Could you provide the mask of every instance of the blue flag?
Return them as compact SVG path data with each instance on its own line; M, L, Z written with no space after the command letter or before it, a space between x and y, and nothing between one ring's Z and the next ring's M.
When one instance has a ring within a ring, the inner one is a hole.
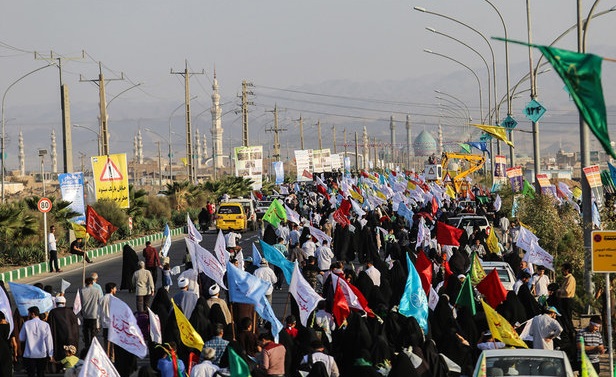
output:
M609 171L610 175L611 178L614 183L615 187L616 185L616 167L615 167L610 163L608 162Z
M406 257L409 272L404 292L400 301L398 312L407 317L413 316L426 335L428 332L428 304L426 294L422 287L422 284L419 276L407 253Z
M48 312L55 307L54 306L51 294L48 293L34 286L19 283L9 282L10 289L12 293L20 314L22 316L28 316L28 308L35 306L39 309L40 313Z
M273 264L281 268L284 274L286 280L289 285L293 276L294 265L291 261L287 260L285 256L277 249L261 240L259 240L265 258L268 262Z
M259 267L262 259L261 255L259 251L254 243L252 243L252 258L253 260L252 265Z
M276 342L278 342L278 336L279 332L283 329L283 326L276 316L267 298L266 298L264 294L259 303L255 305L255 309L261 318L271 323L271 332L274 337Z
M474 148L478 149L483 152L487 152L489 155L489 150L488 150L486 142L468 142L467 144Z
M407 207L405 203L401 202L400 202L398 207L397 214L404 218L408 221L408 224L409 228L412 228L413 222L413 215L414 213Z
M161 248L160 253L163 257L167 257L168 255L169 250L171 246L171 240L170 229L168 225L166 223L165 228L163 234L164 240L163 244Z
M262 298L270 287L271 283L262 280L253 275L239 269L229 262L227 262L227 272L229 299L232 302L258 305Z

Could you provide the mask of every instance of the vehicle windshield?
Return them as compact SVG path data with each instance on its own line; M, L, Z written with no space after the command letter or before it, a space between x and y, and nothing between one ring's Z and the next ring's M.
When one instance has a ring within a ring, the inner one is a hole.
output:
M258 207L269 207L271 205L272 201L259 201L257 204Z
M495 268L500 279L502 283L509 283L511 282L509 273L508 272L506 269L499 267L495 267ZM490 268L485 268L488 269Z
M220 208L219 206L218 214L241 214L241 210L239 206L221 206Z
M550 357L516 356L496 356L486 358L486 367L487 376L502 376L513 375L521 377L526 376L543 376L566 377L566 370L564 364L563 359Z
M472 227L476 226L480 227L484 227L488 225L486 219L482 218L464 218L460 223L460 227Z

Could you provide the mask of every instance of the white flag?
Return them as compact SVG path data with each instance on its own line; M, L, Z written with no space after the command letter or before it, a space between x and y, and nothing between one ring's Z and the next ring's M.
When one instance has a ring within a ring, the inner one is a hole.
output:
M81 325L81 320L79 317L82 307L81 303L81 299L79 289L76 293L76 294L73 305L73 311L77 318L78 325Z
M517 246L526 251L531 251L533 247L533 243L538 243L539 240L530 230L523 226L520 226L520 229L517 238L514 240L516 245Z
M300 215L287 206L286 202L284 205L284 207L286 212L287 220L296 224L300 224Z
M204 248L197 242L188 238L185 238L187 246L192 255L194 255L193 264L194 267L198 272L202 272L211 278L220 286L225 289L227 289L224 283L223 277L226 271L226 266L222 266L215 256L209 251Z
M500 196L498 193L495 199L493 204L494 210L494 211L498 211L500 210L502 205L502 201Z
M255 266L259 267L262 259L261 255L259 251L254 243L252 243L252 256L253 262L251 263Z
M435 310L439 300L439 296L434 288L431 285L428 300L428 306L431 308L429 309Z
M352 208L358 216L360 218L362 218L366 213L355 200L351 199L349 199L351 203L352 207Z
M93 337L91 345L78 376L79 377L121 377L106 354L96 337Z
M238 262L238 268L243 271L244 271L244 260L243 251L241 250L238 252L237 252L235 257Z
M317 239L320 244L323 244L323 240L324 240L328 241L328 245L332 245L332 238L330 237L325 233L319 229L312 226L308 226L311 235Z
M181 273L181 268L179 264L178 266L174 266L170 271L171 275L175 276Z
M202 236L195 226L188 213L187 214L187 227L188 237L193 240L200 242L202 241Z
M553 257L546 251L540 247L538 243L535 242L531 244L531 249L526 252L523 258L523 262L524 261L538 265L541 265L550 270L554 271L553 262Z
M4 289L0 288L0 311L4 314L6 319L10 326L9 337L9 339L13 331L14 327L13 316L9 300Z
M71 283L63 279L61 281L61 292L64 293L65 293L68 288L70 287Z
M110 324L108 337L109 341L121 347L131 353L142 359L147 355L147 346L140 328L137 324L137 321L130 307L123 301L117 297L111 296L109 303Z
M289 288L289 292L294 298L298 305L300 313L300 321L303 326L307 326L307 319L317 306L319 301L324 300L308 283L302 275L299 269L297 261L295 261L295 266Z
M226 242L225 237L221 229L219 231L214 248L214 250L216 257L222 266L226 267L226 262L230 260L230 255L226 248Z
M153 312L150 308L146 308L148 309L149 316L150 330L150 335L151 339L153 342L162 344L162 336L161 325L160 320L158 315Z

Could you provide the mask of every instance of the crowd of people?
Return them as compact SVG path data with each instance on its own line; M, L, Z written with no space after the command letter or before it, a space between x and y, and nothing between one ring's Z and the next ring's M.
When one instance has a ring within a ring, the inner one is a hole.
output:
M34 306L26 319L15 314L16 325L12 337L1 337L0 349L16 350L0 353L6 360L22 356L29 376L42 376L45 369L65 367L70 374L101 328L105 347L121 376L128 376L136 371L136 357L107 341L109 322L109 297L121 289L136 293L136 319L150 348L150 366L141 368L139 375L208 377L228 374L232 355L239 355L254 376L471 376L481 350L508 347L490 331L480 304L476 313L456 303L475 254L486 260L508 261L518 278L513 289L494 309L521 333L534 338L526 343L532 348L564 350L574 366L579 357L577 337L584 337L586 351L597 369L600 354L604 352L600 317L593 317L588 326L578 331L574 327L572 310L576 284L570 263L563 264L553 283L543 267L522 261L523 252L514 244L519 223L492 208L491 197L475 206L459 205L464 198L442 200L442 204L409 202L410 218L393 211L391 199L372 206L352 206L340 217L341 202L354 200L332 179L321 182L327 188L301 188L283 199L286 207L299 215L299 221L262 222L262 240L275 248L290 261L298 263L303 277L322 298L305 325L300 322L300 309L291 294L285 307L283 331L272 333L272 324L257 317L253 304L230 302L224 289L185 259L184 270L173 279L180 291L171 297L169 263L149 242L140 257L128 244L124 246L121 284L106 283L103 291L96 276L88 277L80 290L81 326L72 309L64 307L64 297L56 298L57 307L44 316ZM437 294L431 299L426 332L418 319L398 312L409 274L408 257L413 264L425 257L430 263L428 284ZM437 223L463 212L487 214L501 245L496 253L487 246L488 231L477 228L462 232L455 246L437 243ZM252 258L237 259L240 255L251 256L252 250L242 250L237 234L227 235L227 249L232 264L271 284L265 295L271 304L274 290L285 290L285 277L281 268L264 258L255 266ZM183 344L173 310L172 299L204 340L204 348L197 350ZM351 302L342 313L336 285L341 278L351 287L360 307ZM149 312L157 314L161 322L162 344L150 341ZM210 208L205 208L200 222L205 230L211 225ZM0 335L7 332L0 312ZM79 327L82 333L83 345L79 354ZM429 230L429 236L422 234L421 223ZM11 375L4 364L2 375ZM25 342L25 347L18 346L16 340ZM474 300L482 295L474 290ZM316 237L314 229L325 235Z

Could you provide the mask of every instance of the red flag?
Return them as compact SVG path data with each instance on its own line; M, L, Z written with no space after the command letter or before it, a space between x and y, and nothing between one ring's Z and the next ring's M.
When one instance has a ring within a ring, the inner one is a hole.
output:
M344 227L350 225L350 219L349 221L348 217L350 214L351 205L350 201L344 199L341 203L340 207L333 213L333 219L339 224Z
M341 289L341 285L337 284L333 301L332 313L339 328L350 313L350 309L345 296Z
M430 293L430 289L432 281L433 267L432 263L422 250L420 250L415 263L415 267L419 275L422 285L427 297L429 297Z
M263 195L260 191L256 190L253 191L255 197L260 201L263 200Z
M437 221L437 230L436 235L438 244L445 245L460 246L459 239L463 234L464 230L449 225L443 222Z
M443 259L442 264L444 271L444 282L443 286L446 288L448 284L449 277L453 275L453 273L447 260L446 259L446 253L443 253Z
M473 200L473 201L475 200L475 196L471 189L469 188L467 188L467 197L469 200Z
M431 201L432 207L432 215L435 215L437 213L438 209L438 204L436 199L433 195L432 198L432 203Z
M496 308L499 304L505 300L507 295L507 291L504 287L497 273L496 269L493 269L480 283L476 285L477 290L483 294L486 298L487 303L493 308Z
M366 178L370 178L370 176L366 171L362 170L361 172L361 176Z
M318 192L324 196L329 202L330 198L328 192L327 194L327 189L325 187L321 185L317 185L316 187Z
M393 176L397 176L397 172L394 170L395 171L391 171L391 173Z
M86 232L99 241L103 243L107 243L112 233L116 231L118 228L96 213L96 211L92 207L88 205L86 215Z
M302 174L302 176L312 180L313 178L313 174L306 170L304 170Z

